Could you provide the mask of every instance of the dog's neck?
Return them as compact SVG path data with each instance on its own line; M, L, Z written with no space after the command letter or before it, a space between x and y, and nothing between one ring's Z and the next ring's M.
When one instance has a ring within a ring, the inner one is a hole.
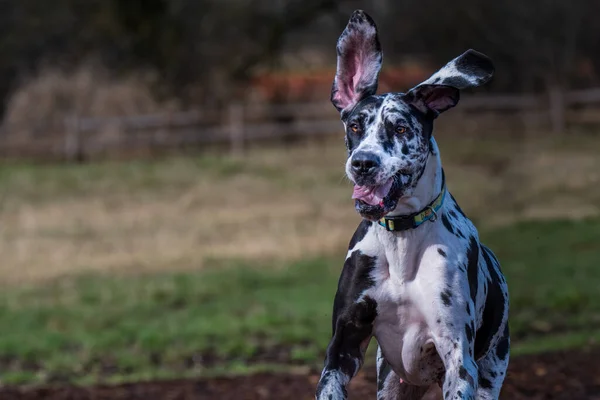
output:
M414 229L392 232L387 231L382 227L376 230L376 237L384 246L390 269L390 274L404 280L412 280L416 276L418 264L413 262L424 249L420 244L425 242L431 231L436 223L425 222L424 224ZM392 216L406 215L420 211L439 195L442 184L442 170L438 147L432 137L431 149L425 169L412 194L401 198L396 208L388 215Z
M442 173L441 160L439 154L439 150L434 138L432 136L431 141L431 150L428 157L424 171L421 177L418 181L411 195L404 196L400 198L396 207L393 211L388 214L390 216L406 215L421 211L437 197L440 193L442 182Z

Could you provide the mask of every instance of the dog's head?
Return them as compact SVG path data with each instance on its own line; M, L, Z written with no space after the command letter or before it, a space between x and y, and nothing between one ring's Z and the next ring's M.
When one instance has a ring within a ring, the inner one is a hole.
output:
M492 77L494 70L491 60L484 55L473 50L468 51L451 61L427 80L405 93L391 93L376 95L379 73L382 63L382 53L375 23L365 12L357 10L352 15L337 44L337 70L331 93L331 101L341 114L346 131L345 139L348 152L346 167L347 176L355 184L353 196L357 211L367 219L376 220L395 209L399 199L403 196L410 196L423 173L429 154L434 119L441 113L457 104L460 90L484 84Z

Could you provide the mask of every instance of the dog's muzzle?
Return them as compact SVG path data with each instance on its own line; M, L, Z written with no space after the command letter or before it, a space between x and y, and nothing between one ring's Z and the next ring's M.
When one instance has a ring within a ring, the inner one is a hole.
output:
M381 167L381 158L375 154L368 152L361 151L353 154L351 161L351 171L355 182L360 185L368 185L373 186L377 183L373 180L377 175Z

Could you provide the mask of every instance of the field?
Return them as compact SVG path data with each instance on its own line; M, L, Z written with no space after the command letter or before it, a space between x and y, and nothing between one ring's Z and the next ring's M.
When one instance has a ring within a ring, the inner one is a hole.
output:
M299 144L286 148L255 148L244 158L207 155L72 165L5 164L0 167L0 277L3 287L0 296L0 356L1 398L178 398L261 399L310 398L330 333L331 303L347 242L359 219L352 208L350 184L343 177L344 150L341 140ZM498 254L510 285L514 367L507 381L506 398L546 398L591 399L600 397L600 382L589 371L599 371L597 342L600 338L600 255L598 241L600 234L600 137L579 135L568 138L505 136L439 138L450 190L479 227L482 238ZM373 369L367 366L355 386L355 395L373 392ZM161 379L165 384L127 385L78 389L68 385L110 385Z

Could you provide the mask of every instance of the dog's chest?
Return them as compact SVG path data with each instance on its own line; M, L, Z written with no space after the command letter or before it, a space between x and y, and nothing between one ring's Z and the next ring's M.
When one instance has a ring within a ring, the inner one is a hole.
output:
M374 272L376 279L376 284L365 293L377 302L377 316L374 323L374 335L386 359L398 375L407 382L421 385L437 382L443 371L443 364L436 351L428 324L426 300L420 296L419 286L423 282L414 276L413 267L406 258L388 257L382 256ZM407 265L390 265L388 260L398 263L404 261ZM400 276L397 271L403 271Z

